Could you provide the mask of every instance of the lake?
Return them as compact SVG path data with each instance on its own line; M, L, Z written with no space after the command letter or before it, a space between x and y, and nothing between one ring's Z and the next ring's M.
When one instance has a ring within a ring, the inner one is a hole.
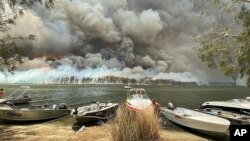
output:
M125 102L127 95L127 89L123 89L123 85L30 85L30 89L27 93L32 99L31 105L44 104L55 104L66 103L70 107L75 107L87 104L93 101L107 102L108 101L121 103ZM242 87L222 87L194 86L185 87L179 86L180 87L162 86L156 85L152 86L148 85L144 85L142 86L132 86L135 87L141 87L145 89L150 98L155 99L159 102L161 106L166 106L168 102L172 102L176 106L184 107L193 109L194 108L198 108L200 104L206 101L223 100L227 100L237 98L242 98L250 96L250 88ZM0 85L0 87L4 88L5 94L6 96L12 93L16 89L21 85Z
M27 93L32 99L31 105L46 104L57 104L64 103L70 107L77 107L83 105L89 104L93 101L108 102L109 101L114 102L118 102L122 105L125 101L127 96L127 89L123 89L123 85L30 85L30 89ZM141 86L132 86L135 87L141 87L145 89L150 98L156 99L161 106L167 106L167 102L172 102L175 106L188 108L192 109L199 108L200 104L206 101L223 100L228 100L236 98L242 98L250 96L250 88L242 87L225 87L219 86L215 87L207 86L186 86L184 87L180 86L176 87L172 86L156 85L145 85ZM6 96L12 93L16 89L21 85L0 85L0 87L4 88ZM177 130L184 131L175 125L168 121L167 128L173 130ZM68 125L73 124L74 121L70 120L66 120ZM65 123L65 120L60 121ZM58 120L57 124L61 122ZM26 104L22 106L27 106Z

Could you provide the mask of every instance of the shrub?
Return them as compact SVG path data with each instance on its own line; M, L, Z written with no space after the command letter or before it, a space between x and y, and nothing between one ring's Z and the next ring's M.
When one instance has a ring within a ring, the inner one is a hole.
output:
M159 132L160 128L160 126L159 121L157 117L154 113L153 108L149 107L142 111L138 112L133 112L128 110L124 107L123 106L118 108L116 118L109 122L109 130L111 134L113 141L148 141L159 140L160 138Z

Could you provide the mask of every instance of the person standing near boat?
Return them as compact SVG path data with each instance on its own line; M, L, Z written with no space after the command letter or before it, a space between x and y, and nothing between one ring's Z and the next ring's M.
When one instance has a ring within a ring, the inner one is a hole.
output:
M142 91L138 90L136 92L136 97L138 98L142 98L141 92Z
M161 107L159 103L155 101L157 100L153 99L152 100L152 105L154 109L154 111L158 116L161 112Z
M1 100L4 96L4 92L2 87L0 90L0 98Z

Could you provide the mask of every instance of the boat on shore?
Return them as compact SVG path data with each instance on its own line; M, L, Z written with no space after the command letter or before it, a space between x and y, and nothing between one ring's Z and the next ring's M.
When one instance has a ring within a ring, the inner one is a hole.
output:
M104 121L110 119L114 117L116 113L116 111L119 105L118 103L102 103L96 102L89 105L76 108L72 110L72 114L77 122L77 123L86 124L90 124L96 122L100 120Z
M237 125L250 125L250 116L242 114L240 114L232 112L224 111L220 109L210 108L207 108L203 109L199 109L198 111L212 115L213 115L223 118L227 119L232 123L230 124Z
M143 110L148 107L153 105L151 100L146 93L145 89L141 88L133 88L129 90L127 95L127 99L125 104L128 109L132 111L138 111Z
M213 135L226 135L228 131L230 124L230 122L226 119L221 118L216 116L211 115L196 111L184 108L176 107L178 108L173 108L173 106L169 106L169 108L164 107L163 109L162 107L162 115L164 116L171 121L179 125L193 129L206 134Z
M31 100L31 98L30 97L26 95L26 92L31 88L28 86L22 86L17 89L11 94L7 97L2 99L0 99L0 104L2 104L11 103L15 105L22 104L26 104L30 102ZM13 97L16 95L17 95L17 97Z
M64 104L62 104L58 106L57 105L53 105L50 107L46 105L39 105L31 106L27 108L19 108L15 106L3 105L0 106L0 120L4 121L5 122L12 122L19 123L28 122L32 122L48 120L59 118L70 114L71 113L71 109L67 108L68 107Z
M220 109L226 111L234 112L234 113L250 115L250 101L246 98L244 99L234 99L226 101L209 101L202 104L200 108L202 109L207 108L215 108Z

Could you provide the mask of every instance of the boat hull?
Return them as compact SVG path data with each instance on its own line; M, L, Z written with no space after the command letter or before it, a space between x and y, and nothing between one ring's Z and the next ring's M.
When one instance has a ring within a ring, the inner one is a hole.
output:
M105 121L103 120L108 120L108 118L104 118L96 116L77 116L79 117L75 117L75 118L77 122L78 123L85 124L89 124L97 122L100 120Z
M230 124L237 125L250 125L250 116L246 115L239 114L231 112L219 110L209 108L207 109L200 109L199 111L204 113L216 116L227 119L232 123Z
M32 100L29 98L22 98L18 99L6 99L6 102L10 102L15 105L22 104L26 104L30 102Z
M149 99L127 99L126 103L125 104L128 110L129 109L131 111L141 111L147 109L147 108L152 106L152 101Z
M204 133L213 133L224 134L228 132L228 129L230 124L229 120L228 122L221 123L223 124L216 123L208 119L209 120L200 120L198 119L203 117L196 116L198 117L194 117L194 118L179 114L175 113L171 110L167 109L164 109L164 110L162 113L166 118L175 123L179 125L193 129L198 131L202 131ZM216 120L216 118L213 119ZM210 114L209 116L211 116ZM215 115L214 117L216 117ZM220 119L221 121L221 118Z
M53 110L0 110L0 120L8 122L32 122L46 120L54 119L62 117L67 115L70 114L71 110L67 109L57 109Z
M104 109L91 112L86 112L86 114L80 115L79 114L75 115L74 116L74 117L77 122L77 123L86 124L90 124L96 122L100 120L107 120L113 117L114 117L114 116L119 105L118 104L114 104L114 105L108 108L106 108Z
M211 101L213 102L206 102L201 105L201 107L202 109L207 108L217 108L222 110L229 111L240 114L244 114L243 110L244 111L250 113L250 102L229 102L213 101L215 102ZM248 114L246 113L245 113L246 115Z

